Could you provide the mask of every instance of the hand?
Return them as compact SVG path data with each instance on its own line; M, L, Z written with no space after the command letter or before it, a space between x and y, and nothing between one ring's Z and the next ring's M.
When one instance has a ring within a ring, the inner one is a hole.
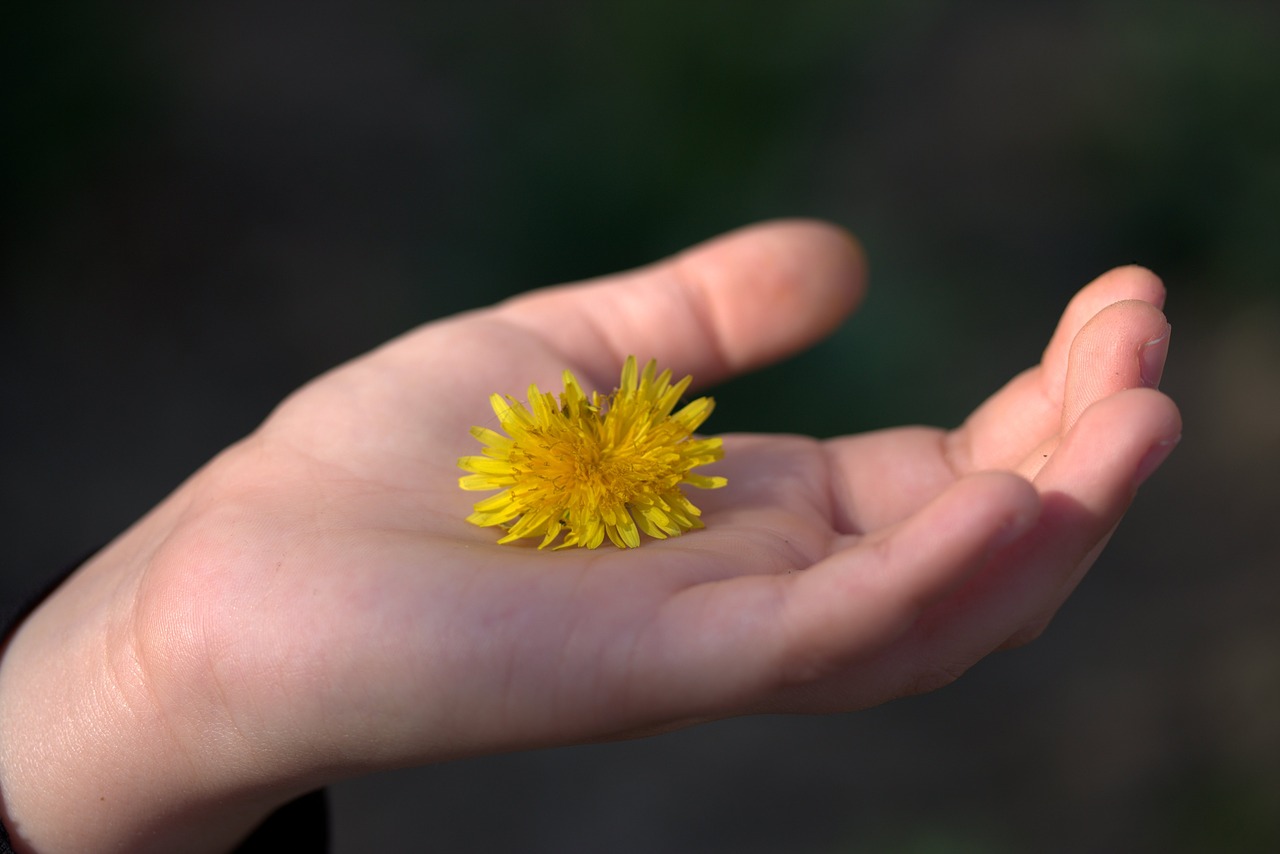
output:
M458 490L457 457L478 451L468 427L492 422L487 395L559 388L560 373L570 367L587 387L610 390L628 353L708 384L770 362L825 335L856 303L863 287L860 253L847 235L813 223L779 223L742 230L647 269L529 295L420 328L318 379L287 399L257 432L222 454L60 588L14 635L0 670L0 783L10 828L35 849L97 851L142 833L155 850L226 848L281 801L341 776L491 752L629 736L741 713L850 710L939 687L994 650L1034 638L1088 569L1145 478L1181 433L1176 407L1155 389L1168 340L1160 281L1137 267L1114 270L1084 289L1069 306L1039 365L1017 376L954 431L906 428L822 442L798 436L727 435L724 461L704 471L729 477L728 488L695 494L707 529L633 549L537 551L463 522L478 494Z

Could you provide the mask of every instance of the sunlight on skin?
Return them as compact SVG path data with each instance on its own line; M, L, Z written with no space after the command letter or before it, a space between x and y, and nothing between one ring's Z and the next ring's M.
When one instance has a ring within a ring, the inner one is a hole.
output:
M1176 407L1145 380L1140 353L1163 355L1163 290L1155 276L1136 267L1111 271L1072 300L1038 367L1020 374L953 433L914 427L824 441L792 436L726 435L726 458L704 472L729 477L729 488L696 494L707 529L634 548L537 552L535 542L497 546L495 532L465 523L475 496L458 489L457 457L474 447L467 428L486 422L490 392L556 387L566 367L590 388L610 389L628 353L708 385L793 352L828 334L862 297L862 253L844 232L818 223L781 222L741 230L651 267L579 285L548 289L420 328L314 381L286 400L260 429L211 463L66 583L14 634L0 671L0 775L6 822L34 846L91 851L146 833L157 850L218 850L290 796L346 775L500 751L634 735L752 711L810 712L857 709L945 684L994 649L1034 637L1078 581L1131 501L1140 478L1181 433ZM131 797L106 809L74 809L129 779Z

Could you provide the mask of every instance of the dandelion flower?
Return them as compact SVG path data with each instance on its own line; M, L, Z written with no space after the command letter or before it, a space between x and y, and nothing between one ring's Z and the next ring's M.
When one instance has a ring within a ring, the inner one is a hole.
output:
M510 396L494 394L489 400L506 435L482 426L470 431L484 446L481 456L461 457L459 467L470 473L459 480L463 490L503 490L477 503L467 521L480 526L502 526L507 530L500 543L541 536L541 549L566 534L558 548L573 546L595 549L607 538L618 547L638 547L641 532L659 540L701 527L700 512L682 493L681 484L702 488L722 488L727 479L694 474L692 469L723 458L720 438L694 438L693 433L713 411L712 398L701 397L671 414L692 377L672 385L670 370L655 376L657 366L652 360L638 373L635 357L627 357L618 388L609 396L595 392L588 398L571 372L565 370L560 398L530 386L527 407Z

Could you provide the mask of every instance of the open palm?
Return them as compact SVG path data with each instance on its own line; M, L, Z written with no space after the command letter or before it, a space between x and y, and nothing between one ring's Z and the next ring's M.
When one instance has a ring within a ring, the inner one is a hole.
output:
M860 286L859 260L846 237L813 225L784 224L742 232L661 265L606 281L544 292L423 328L320 379L285 403L265 427L211 471L213 507L193 514L192 536L208 541L213 523L231 554L209 564L222 594L191 601L211 630L184 659L206 660L230 701L241 729L276 728L279 721L314 721L298 748L333 762L329 748L363 732L378 748L356 758L361 765L423 761L472 752L605 737L755 709L815 710L860 707L940 685L1009 639L1037 630L1075 583L1133 495L1139 460L1157 443L1176 434L1176 412L1165 398L1142 387L1140 349L1165 334L1159 283L1143 270L1119 270L1085 291L1069 311L1040 368L1020 376L954 433L914 427L824 442L793 436L726 436L726 459L710 470L729 477L728 489L698 494L707 529L633 550L539 552L529 544L498 546L494 532L462 522L476 496L457 490L457 457L475 450L466 428L493 421L486 404L491 391L516 392L532 381L551 389L566 366L607 392L628 353L710 382L806 343L827 330L852 305ZM163 620L184 613L166 600ZM226 683L244 686L246 695L226 694Z
M728 488L694 494L707 528L633 549L538 551L534 542L498 546L496 532L463 522L478 495L458 490L457 457L478 451L467 428L492 422L487 395L555 388L567 367L588 387L609 391L627 354L708 384L774 360L830 332L862 294L862 259L847 235L819 224L790 221L743 230L646 269L576 286L550 289L420 328L316 380L285 401L261 428L203 469L77 580L115 597L114 621L127 623L147 704L196 763L232 762L277 799L342 775L495 751L641 734L737 713L856 709L943 685L991 651L1035 637L1090 565L1146 477L1181 431L1175 406L1155 389L1168 340L1160 281L1140 268L1117 269L1085 288L1069 306L1038 367L1020 373L954 432L911 427L825 441L796 436L726 435L724 460L704 471L728 477Z

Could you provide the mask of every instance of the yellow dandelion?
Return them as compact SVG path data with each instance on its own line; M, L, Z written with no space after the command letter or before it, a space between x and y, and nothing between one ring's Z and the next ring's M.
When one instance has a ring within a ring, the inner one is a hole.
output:
M558 398L531 385L528 394L528 407L509 396L494 394L489 400L506 435L483 427L473 427L470 433L484 444L483 456L463 456L457 464L470 473L459 480L463 490L503 490L475 504L467 521L480 526L504 526L508 531L498 542L507 543L521 538L542 537L541 549L566 533L560 548L575 546L596 549L607 538L618 547L637 547L641 532L659 540L701 527L700 512L682 493L681 484L707 489L725 486L726 478L695 475L692 469L723 458L720 438L694 438L693 433L711 413L715 402L709 397L699 398L671 414L692 377L672 385L670 370L657 375L653 360L639 374L634 356L626 358L618 388L611 394L586 396L572 372L563 372L564 390Z

